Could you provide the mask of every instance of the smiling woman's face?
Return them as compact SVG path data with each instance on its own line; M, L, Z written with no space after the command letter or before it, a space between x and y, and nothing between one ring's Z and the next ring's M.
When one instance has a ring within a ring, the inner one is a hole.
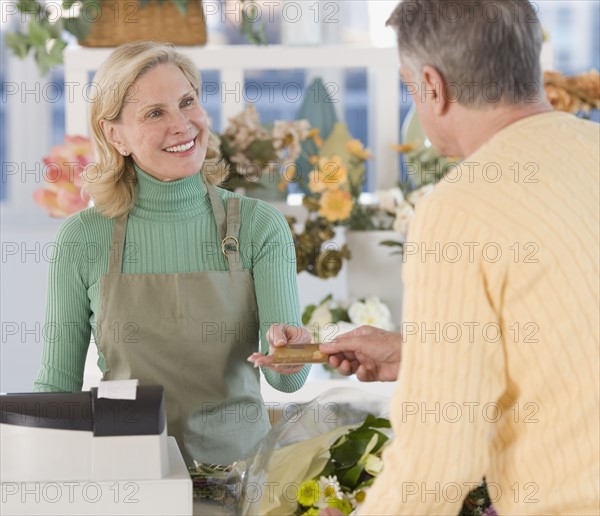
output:
M155 67L141 77L131 86L126 98L120 119L116 121L104 121L103 128L109 140L120 151L126 151L140 168L157 179L167 181L188 177L199 171L203 164L206 155L208 140L208 120L206 114L199 104L197 95L192 86L178 67L172 64L163 64Z

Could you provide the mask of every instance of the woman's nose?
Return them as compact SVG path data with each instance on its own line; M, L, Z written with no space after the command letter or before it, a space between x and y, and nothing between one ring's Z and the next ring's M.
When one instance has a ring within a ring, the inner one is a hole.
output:
M191 124L189 119L185 113L180 112L176 112L171 116L169 121L170 125L170 129L173 133L177 134L182 133L186 133L189 129Z

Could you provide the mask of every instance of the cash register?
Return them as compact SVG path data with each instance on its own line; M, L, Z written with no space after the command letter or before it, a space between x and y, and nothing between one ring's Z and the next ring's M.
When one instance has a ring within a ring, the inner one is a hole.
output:
M159 386L137 386L132 400L101 396L95 387L90 392L5 394L0 396L0 478L1 494L0 515L192 515L192 482L174 438L167 436L163 388Z

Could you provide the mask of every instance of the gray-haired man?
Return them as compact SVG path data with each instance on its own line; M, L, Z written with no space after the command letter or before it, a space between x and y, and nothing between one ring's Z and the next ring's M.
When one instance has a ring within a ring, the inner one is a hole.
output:
M356 372L362 380L389 380L400 369L391 411L395 438L384 454L384 469L368 493L360 514L457 514L467 493L485 476L494 506L499 514L597 514L600 507L599 429L600 385L599 216L600 126L551 109L543 94L540 60L543 33L533 6L526 0L405 0L398 6L387 23L397 30L402 76L411 89L420 119L429 138L445 155L465 157L418 206L405 249L402 336L363 326L321 349L331 354L330 363L346 374Z

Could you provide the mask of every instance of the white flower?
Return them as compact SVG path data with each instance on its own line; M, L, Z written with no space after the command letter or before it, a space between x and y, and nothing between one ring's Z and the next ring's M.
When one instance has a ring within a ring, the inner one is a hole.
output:
M383 467L383 463L382 459L373 454L369 454L364 458L364 463L365 471L373 476L377 476L382 471Z
M349 500L353 508L357 508L365 501L366 497L366 491L364 488L360 488L350 493L349 498Z
M434 184L427 184L416 190L415 190L408 194L407 201L414 206L424 197L431 193L434 189Z
M305 119L296 121L275 121L272 133L273 143L273 147L277 152L279 158L283 160L286 156L286 148L288 152L287 158L292 161L296 161L301 152L300 144L307 136L310 129L310 123Z
M394 329L389 308L375 296L370 296L363 302L357 301L350 306L348 313L352 323L359 326L364 325L369 325L389 331Z
M382 471L383 467L382 459L371 453L371 452L376 446L378 442L378 437L375 433L372 437L366 448L364 453L360 459L359 458L358 464L362 464L367 472L368 473L374 476L378 475Z
M338 480L335 475L327 477L321 476L318 481L319 485L319 492L322 504L324 503L329 499L333 498L342 499L343 495L341 491L341 487Z
M307 325L307 329L310 331L313 338L313 342L321 342L321 333L325 333L326 327L330 327L332 322L332 315L328 303L323 303L314 310Z
M408 203L404 203L396 208L396 213L395 218L393 226L393 230L406 236L410 222L414 216L414 210L412 206Z
M398 187L387 190L380 190L376 192L376 196L379 202L379 205L382 210L389 213L395 213L397 206L401 205L404 201L404 196L401 190Z

